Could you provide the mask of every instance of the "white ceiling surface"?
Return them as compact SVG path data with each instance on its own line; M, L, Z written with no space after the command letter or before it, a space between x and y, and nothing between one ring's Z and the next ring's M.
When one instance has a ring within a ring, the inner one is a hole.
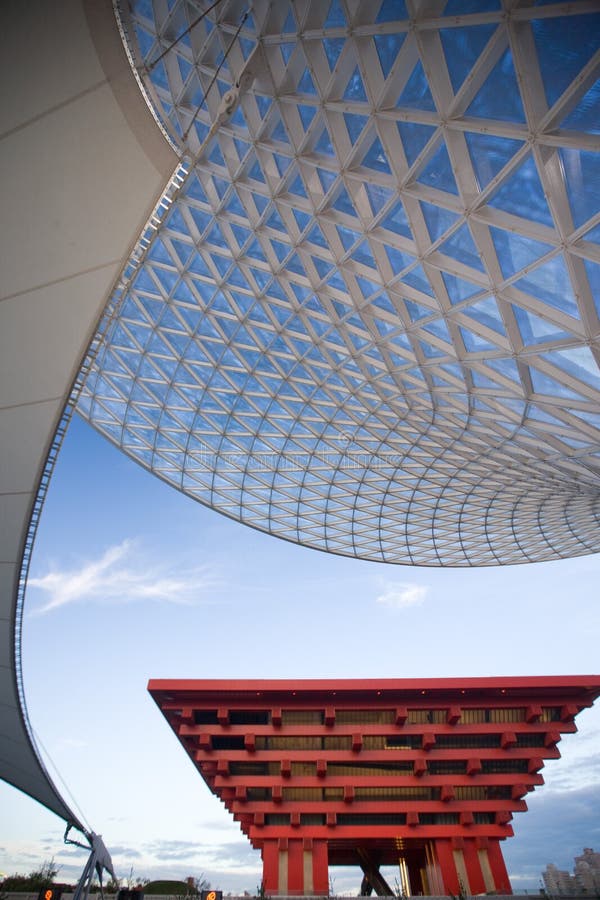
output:
M3 4L3 26L0 38L0 82L2 89L0 132L0 163L3 217L0 250L0 635L0 776L65 819L81 824L46 773L28 731L27 717L19 702L19 627L15 630L20 571L30 519L40 479L67 398L116 277L178 161L146 106L125 54L110 1L61 0L58 4L16 1Z

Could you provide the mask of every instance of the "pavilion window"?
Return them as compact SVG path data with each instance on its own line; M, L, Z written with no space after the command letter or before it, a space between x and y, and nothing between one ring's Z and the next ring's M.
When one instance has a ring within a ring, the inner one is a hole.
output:
M388 749L404 749L408 750L413 749L418 749L421 747L422 739L421 735L417 734L418 735L398 734L400 735L389 735L385 737L385 747Z
M479 825L483 825L494 824L495 820L495 813L491 812L474 812L474 823Z
M203 724L218 724L217 713L217 709L212 710L194 710L193 717L194 724L198 725Z
M323 800L323 789L321 788L299 787L301 788L283 788L283 801L297 801L318 802Z
M306 826L320 826L326 824L326 818L325 813L302 813L300 816L300 821L301 825Z
M291 762L291 776L314 776L316 773L316 764L313 762L305 762Z
M410 724L427 724L432 722L432 710L426 709L409 709L407 722Z
M247 724L268 725L270 714L268 710L249 710L230 710L229 715L229 721L231 725L243 725Z
M459 813L419 813L419 821L421 825L459 825Z
M321 749L322 744L322 740L320 736L300 735L290 736L277 735L267 737L266 749L273 750L310 750Z
M331 788L325 788L324 793L324 799L327 801L339 801L343 800L343 787L335 787Z
M339 724L387 724L394 723L396 718L396 711L391 709L370 709L366 710L344 709L337 709L336 714L336 722Z
M330 735L323 738L323 749L328 750L349 750L351 747L352 740L350 735Z
M229 770L231 776L264 776L278 773L278 767L276 764L264 762L251 762L231 761Z
M482 761L482 774L519 773L528 771L528 759L492 759Z
M523 733L521 734L517 734L517 746L522 747L541 747L545 746L545 733Z
M420 801L432 801L440 799L441 789L433 787L355 787L355 799L367 801L380 801L385 802L389 800Z
M390 776L395 777L399 773L412 774L413 769L413 765L411 761L404 762L394 761L384 764L379 764L370 762L360 763L359 762L349 765L344 763L328 762L328 774L333 775L382 776Z
M447 748L459 749L466 748L497 748L500 744L500 736L495 733L479 735L457 733L450 735L438 735L436 739L436 745L438 749Z
M268 813L265 817L265 825L272 826L288 826L290 823L289 814L280 814Z
M388 825L406 825L406 813L394 814L339 813L337 818L338 826L349 825L363 825L367 826Z
M483 723L490 720L486 717L486 713L489 713L489 710L476 708L465 708L463 707L461 719L461 724L474 724Z
M539 720L545 722L552 721L561 721L561 707L542 707L542 714Z
M241 750L245 749L245 739L243 735L212 735L212 744L213 750Z
M462 760L429 760L429 774L437 775L465 774L466 770L466 761Z
M323 724L324 720L324 711L321 709L317 710L282 710L281 717L282 725L306 725Z
M490 709L490 722L498 723L511 722L525 722L526 710L523 706L518 708L494 708Z
M246 797L248 801L267 801L271 799L271 794L268 788L264 787L248 787L247 790Z

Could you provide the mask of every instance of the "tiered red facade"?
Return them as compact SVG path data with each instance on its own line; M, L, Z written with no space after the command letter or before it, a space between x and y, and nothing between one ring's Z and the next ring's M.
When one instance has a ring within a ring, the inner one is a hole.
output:
M546 759L558 758L560 734L576 732L574 717L600 694L600 677L559 677L533 678L276 681L152 680L148 688L211 790L222 800L262 856L264 891L270 895L327 895L329 886L328 865L359 865L364 872L363 891L384 894L390 890L379 870L382 865L399 865L401 887L408 894L512 892L499 842L512 834L512 813L526 810L525 795L544 782L540 772Z

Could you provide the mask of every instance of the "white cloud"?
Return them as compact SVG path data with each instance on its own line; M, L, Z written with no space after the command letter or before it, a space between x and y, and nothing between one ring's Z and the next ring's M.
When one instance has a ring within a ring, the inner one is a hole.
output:
M395 609L402 609L414 606L422 605L428 592L427 586L410 583L401 583L397 585L390 584L386 585L384 591L376 597L376 602L387 607Z
M186 571L173 565L148 565L132 540L124 540L121 544L110 547L98 560L86 562L74 570L53 570L40 577L29 577L28 588L34 588L46 594L48 598L46 602L32 610L32 614L42 614L71 603L86 601L117 602L121 603L144 600L151 600L188 605L198 601L207 589L216 585L216 580L206 567Z

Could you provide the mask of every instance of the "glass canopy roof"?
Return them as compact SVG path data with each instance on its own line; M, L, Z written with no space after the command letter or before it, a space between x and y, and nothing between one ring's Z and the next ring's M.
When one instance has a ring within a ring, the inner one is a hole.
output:
M103 325L104 337L79 401L79 411L138 462L199 501L265 532L320 549L367 559L429 565L475 565L534 561L600 550L600 80L600 16L596 2L529 3L524 0L308 0L200 3L189 0L140 0L122 17L138 73L165 128L182 152L182 167L123 274ZM218 120L221 99L247 71L231 116Z

